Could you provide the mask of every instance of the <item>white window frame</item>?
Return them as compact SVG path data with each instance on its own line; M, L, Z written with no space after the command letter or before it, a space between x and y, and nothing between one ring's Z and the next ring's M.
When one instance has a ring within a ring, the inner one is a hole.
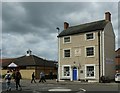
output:
M88 57L95 57L95 46L89 46L85 47L85 56ZM86 49L88 48L92 47L93 47L94 51L94 55L90 56L87 56L87 50Z
M62 78L66 79L70 79L71 77L71 65L62 65ZM64 67L69 67L69 76L64 76Z
M71 58L71 48L65 48L67 49L63 49L63 58ZM66 50L70 50L70 57L65 57L65 56L64 53L65 55L64 51Z
M95 64L85 64L85 78L88 79L95 79L96 73L96 71ZM89 66L93 66L94 68L94 76L92 77L87 77L87 67Z
M85 40L90 41L90 40L94 40L95 38L95 33L93 32L89 32L91 33L86 33L85 36ZM87 39L87 34L93 34L93 38L91 39Z
M63 44L66 44L71 43L71 36L67 36L63 37ZM65 38L68 37L70 37L70 42L65 42Z

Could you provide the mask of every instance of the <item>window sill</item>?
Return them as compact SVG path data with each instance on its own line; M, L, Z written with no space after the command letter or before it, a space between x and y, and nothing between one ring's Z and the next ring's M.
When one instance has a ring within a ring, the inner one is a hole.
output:
M96 57L94 55L92 56L86 56L87 58L91 58Z

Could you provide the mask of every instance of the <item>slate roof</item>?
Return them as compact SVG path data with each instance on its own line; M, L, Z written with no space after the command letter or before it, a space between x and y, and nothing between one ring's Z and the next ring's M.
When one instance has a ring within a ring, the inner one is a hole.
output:
M5 67L3 66L8 66L9 64L13 62L14 63L19 66L40 66L51 67L55 67L55 63L54 65L55 61L46 60L41 58L34 55L29 55L31 56L23 56L13 59L12 61L10 60L7 62L2 62L2 66Z
M8 58L4 59L0 59L0 62L2 66L4 65L5 66L13 62L14 58Z
M58 36L59 37L71 35L82 33L84 33L94 31L103 30L106 25L108 22L109 21L103 20L99 20L101 21L97 21L89 23L79 25L75 26L72 26L68 28L67 29L62 31Z

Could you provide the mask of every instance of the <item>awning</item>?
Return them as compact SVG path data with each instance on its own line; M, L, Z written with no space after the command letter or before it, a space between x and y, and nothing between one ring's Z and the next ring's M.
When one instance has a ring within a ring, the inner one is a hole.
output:
M12 63L7 66L9 67L17 67L17 65L16 64L12 62Z

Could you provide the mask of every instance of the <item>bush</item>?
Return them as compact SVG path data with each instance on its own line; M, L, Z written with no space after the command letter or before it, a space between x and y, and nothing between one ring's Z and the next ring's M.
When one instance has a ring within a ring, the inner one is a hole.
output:
M101 79L100 79L102 83L110 83L110 81L109 77L101 76Z
M3 74L5 75L2 75L2 79L6 77L4 76L7 74Z

